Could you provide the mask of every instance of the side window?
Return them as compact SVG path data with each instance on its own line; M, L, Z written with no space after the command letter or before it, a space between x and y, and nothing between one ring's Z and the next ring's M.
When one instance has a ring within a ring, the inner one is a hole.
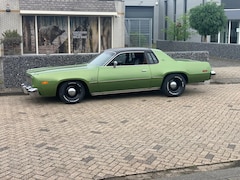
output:
M145 52L131 52L127 53L123 53L116 56L111 62L111 63L108 64L108 66L113 66L115 60L116 62L117 60L117 65L133 65L148 64L147 58L146 57L144 53Z
M150 64L157 64L159 62L155 55L151 52L147 52L147 58Z
M135 65L140 64L147 64L147 60L143 52L137 52L139 53L134 53L134 64L137 64Z
M117 60L117 64L120 65L125 65L126 64L127 54L125 53L121 54L120 54L115 57L108 65L109 66L113 66L115 60L116 62Z
M115 59L114 57L114 61L117 61L118 63L118 65L124 65L126 61L126 54L122 54L118 55Z

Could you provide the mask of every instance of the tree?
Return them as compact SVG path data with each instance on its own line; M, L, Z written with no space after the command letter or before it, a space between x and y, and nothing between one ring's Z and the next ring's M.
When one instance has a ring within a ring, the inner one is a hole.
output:
M223 6L219 5L218 5L214 2L208 2L204 4L202 4L194 8L190 9L190 18L189 16L190 25L193 29L197 30L198 33L204 37L204 38L205 43L207 39L207 35L215 35L219 33L225 26L227 22L227 18L224 12L224 10Z
M187 14L184 14L184 15L177 19L175 23L172 19L171 19L168 17L166 17L166 19L168 23L168 28L166 30L167 36L169 40L175 40L180 41L189 39L191 35L189 21L189 19Z

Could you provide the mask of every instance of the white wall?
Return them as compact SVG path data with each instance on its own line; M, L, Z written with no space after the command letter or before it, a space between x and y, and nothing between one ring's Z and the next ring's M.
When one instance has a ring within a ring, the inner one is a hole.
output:
M117 14L117 16L113 18L113 39L112 37L113 48L122 47L124 47L125 43L125 8L124 3L120 1L116 1L115 4L118 16Z
M0 4L0 38L2 38L2 33L6 31L7 30L13 29L18 31L19 34L21 34L21 17L19 14L19 1L17 0L0 0L1 1ZM8 3L11 10L11 12L6 12L6 6Z

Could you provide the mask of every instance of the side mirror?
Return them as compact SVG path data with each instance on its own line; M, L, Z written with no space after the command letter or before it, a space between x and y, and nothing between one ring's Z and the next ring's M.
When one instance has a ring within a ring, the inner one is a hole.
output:
M113 66L115 69L118 64L118 62L116 61L113 62Z

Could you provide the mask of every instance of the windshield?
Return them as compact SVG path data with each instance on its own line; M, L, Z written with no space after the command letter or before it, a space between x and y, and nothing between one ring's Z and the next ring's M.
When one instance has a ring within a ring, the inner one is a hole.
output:
M102 66L106 64L115 54L114 52L106 51L102 53L93 59L89 64L89 65L98 66Z

